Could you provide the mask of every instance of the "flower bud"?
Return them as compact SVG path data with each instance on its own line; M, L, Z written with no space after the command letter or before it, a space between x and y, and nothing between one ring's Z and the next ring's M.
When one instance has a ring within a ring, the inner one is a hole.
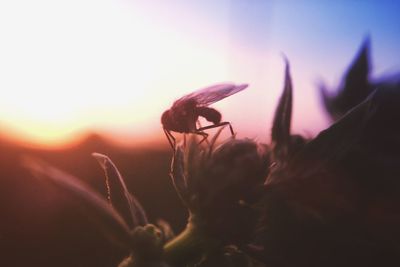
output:
M188 145L178 147L173 167L172 176L175 184L179 184L180 194L184 202L188 207L192 216L208 235L215 237L225 243L242 243L250 238L258 217L257 212L253 205L258 199L263 189L263 184L267 175L268 165L265 147L249 139L236 140L232 138L212 151L208 151L207 147L200 146L194 138L189 140Z

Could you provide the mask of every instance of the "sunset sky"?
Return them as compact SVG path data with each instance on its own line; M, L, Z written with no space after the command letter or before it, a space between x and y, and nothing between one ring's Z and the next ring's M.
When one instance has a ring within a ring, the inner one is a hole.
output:
M399 54L400 34L400 3L395 1L255 1L225 0L177 1L81 0L60 1L44 0L0 1L0 135L12 137L35 145L53 145L69 143L89 131L105 133L122 143L147 142L163 137L159 116L178 98L199 88L221 82L250 83L249 88L214 105L223 115L224 120L231 121L240 138L245 136L264 141L268 138L273 113L283 85L283 53L289 58L294 82L294 115L292 125L295 132L313 135L328 125L320 104L315 82L323 78L332 88L339 83L341 75L354 56L364 38L369 34L372 40L373 77L400 70Z

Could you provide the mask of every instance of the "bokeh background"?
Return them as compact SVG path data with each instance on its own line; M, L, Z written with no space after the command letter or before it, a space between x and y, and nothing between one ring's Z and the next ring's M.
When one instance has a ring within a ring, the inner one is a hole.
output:
M176 99L194 90L219 82L250 83L249 88L214 105L233 126L239 137L249 137L268 143L273 112L283 85L283 54L287 56L291 64L294 86L294 113L292 125L295 132L311 136L330 125L321 106L316 84L323 80L334 89L340 82L343 74L362 42L367 36L371 38L373 77L392 74L400 69L398 45L400 41L400 3L396 1L351 0L347 1L253 1L230 0L178 1L80 0L62 1L36 0L0 1L0 266L115 266L126 253L111 245L75 207L73 201L58 194L50 187L33 179L20 165L21 155L32 155L43 159L77 176L105 195L102 172L90 153L95 151L108 154L120 169L132 191L144 205L151 219L164 218L178 231L183 228L187 214L175 194L168 177L171 152L161 129L159 117Z

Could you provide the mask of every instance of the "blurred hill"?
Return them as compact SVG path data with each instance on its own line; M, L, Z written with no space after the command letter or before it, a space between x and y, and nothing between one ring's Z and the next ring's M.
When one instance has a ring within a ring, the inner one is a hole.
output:
M78 177L90 185L95 190L106 196L106 190L104 182L104 174L96 161L91 155L92 151L108 155L115 163L126 180L128 187L144 206L152 222L159 218L166 219L176 231L184 227L187 214L176 195L168 175L171 158L171 152L167 147L160 149L154 147L140 148L119 147L108 142L99 135L93 134L87 136L81 143L68 148L58 149L45 149L29 148L0 138L0 266L14 267L27 266L115 266L128 253L109 243L98 230L77 208L76 203L58 194L52 187L33 178L29 172L20 166L21 156L28 155L42 159Z

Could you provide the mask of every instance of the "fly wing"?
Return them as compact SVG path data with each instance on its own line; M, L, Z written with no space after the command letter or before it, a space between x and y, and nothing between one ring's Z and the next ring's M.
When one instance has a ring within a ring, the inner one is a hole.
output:
M207 106L212 104L225 98L238 92L243 90L248 87L248 84L243 84L237 85L230 83L222 83L224 84L219 84L200 89L193 92L175 101L174 105L179 105L183 103L191 100L195 101L198 106Z

